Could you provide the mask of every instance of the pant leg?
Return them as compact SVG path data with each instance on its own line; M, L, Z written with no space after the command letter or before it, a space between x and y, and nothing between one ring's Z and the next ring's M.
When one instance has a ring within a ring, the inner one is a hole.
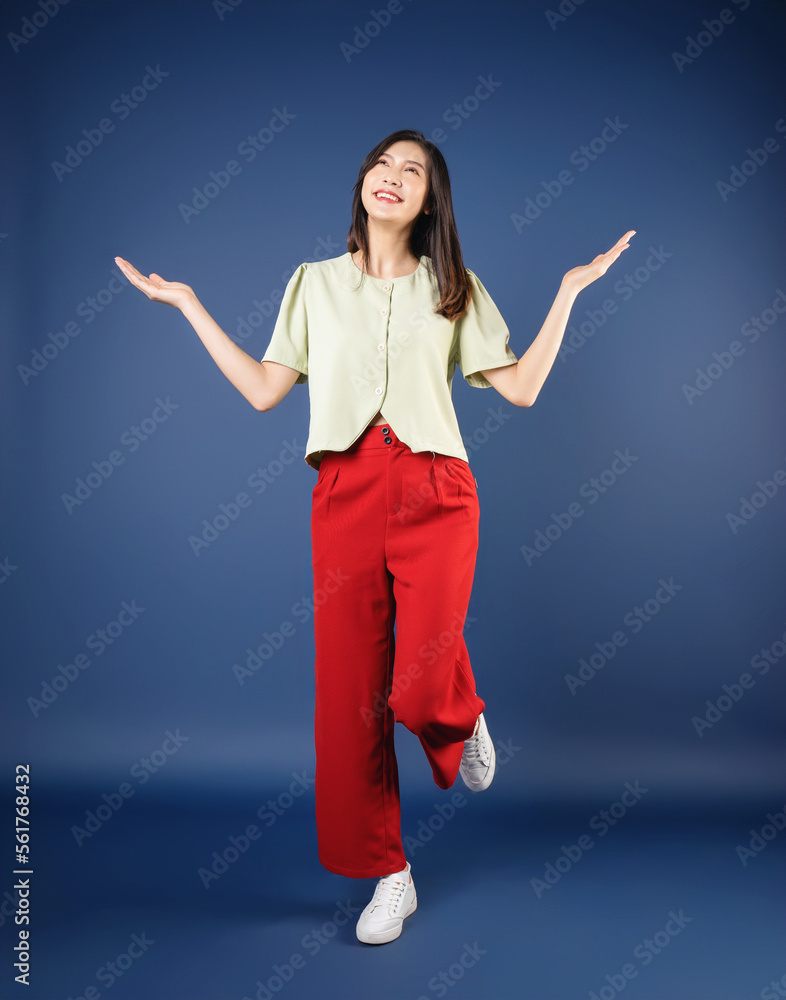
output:
M419 738L431 766L435 783L445 790L456 781L465 740L470 737L485 703L477 694L463 631L473 580L478 541L479 508L475 481L466 461L430 452L414 453L400 445L392 453L387 542L387 565L394 577L397 622L394 679L389 704L399 721Z
M312 496L312 549L315 596L315 802L319 859L327 870L353 878L381 877L406 867L401 835L398 772L394 746L394 714L386 700L392 681L395 648L393 628L395 613L391 576L385 564L386 505L385 484L386 448L379 448L326 454ZM322 590L328 596L316 606L316 595Z

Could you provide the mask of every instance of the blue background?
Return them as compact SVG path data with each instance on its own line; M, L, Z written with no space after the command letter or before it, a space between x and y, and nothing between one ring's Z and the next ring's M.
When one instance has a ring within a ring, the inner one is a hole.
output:
M404 1L377 32L382 2L70 2L48 18L39 2L3 4L2 362L3 476L3 795L19 762L31 767L32 986L13 983L13 799L6 798L0 893L2 997L109 997L211 1000L272 996L558 1000L623 994L631 1000L755 999L786 974L780 880L786 834L772 825L747 857L736 850L783 813L784 495L784 333L785 270L783 8L771 3L624 2L548 3ZM357 915L376 884L337 877L318 864L313 812L313 641L310 616L294 609L311 595L307 387L296 386L274 411L258 414L221 374L184 318L119 280L113 256L192 286L216 321L254 357L262 357L276 318L270 303L301 261L345 253L352 189L364 154L393 129L442 130L465 264L476 271L507 320L518 357L537 335L565 271L605 251L632 228L631 248L575 302L565 345L534 407L520 409L455 377L453 396L481 499L481 543L465 638L500 759L494 785L481 796L436 788L416 737L397 726L404 832L420 902L399 940L381 950L361 945L338 905ZM253 500L198 556L188 541L243 490ZM295 629L242 685L232 667L289 620ZM262 832L206 889L198 874L252 823ZM237 150L278 111L293 117L252 161ZM123 458L79 505L62 498L114 451ZM89 837L73 834L124 782L131 793ZM747 671L754 681L700 733L695 722ZM242 167L186 220L183 209L232 158ZM717 187L770 137L775 143L735 191ZM591 501L590 483L625 450L636 460ZM134 934L152 942L112 980L100 969L126 952ZM124 601L140 609L102 648L90 637L116 620ZM627 783L645 791L604 829L599 813L619 801ZM573 677L618 632L626 640L606 662ZM770 480L747 522L728 522ZM609 119L625 126L612 143L595 142ZM768 327L755 342L744 324L763 314ZM281 814L267 827L257 813L270 800ZM705 30L692 62L673 59ZM271 481L257 494L247 481L260 468ZM173 754L162 751L168 731L186 738ZM166 420L149 423L159 399L172 404ZM473 98L481 77L496 84L483 101ZM483 429L491 408L504 417L491 434ZM671 911L691 921L664 933ZM79 145L106 120L102 142ZM529 198L541 208L516 228ZM767 673L750 661L769 649ZM12 40L35 14L27 41ZM526 560L540 530L542 553Z

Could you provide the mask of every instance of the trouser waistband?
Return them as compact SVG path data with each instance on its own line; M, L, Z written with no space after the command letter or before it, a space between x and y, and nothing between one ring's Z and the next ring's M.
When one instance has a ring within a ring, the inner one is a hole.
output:
M346 449L347 454L362 450L388 450L392 449L409 450L409 446L399 439L389 424L383 424L368 427L353 444Z

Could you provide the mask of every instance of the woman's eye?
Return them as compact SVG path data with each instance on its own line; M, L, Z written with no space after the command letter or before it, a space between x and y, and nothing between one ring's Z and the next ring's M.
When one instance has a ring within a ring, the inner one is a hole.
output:
M382 163L388 165L387 158L381 157L377 161L376 160L377 164ZM418 176L420 176L417 168L413 167L409 167L405 169L414 172Z
M385 163L387 166L387 161L385 157L380 157L377 162L378 163ZM410 167L405 169L410 170L416 173L418 173L417 168L413 167Z

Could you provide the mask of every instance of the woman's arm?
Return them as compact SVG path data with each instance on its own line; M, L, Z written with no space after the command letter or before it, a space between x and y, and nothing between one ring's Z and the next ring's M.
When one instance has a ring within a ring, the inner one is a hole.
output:
M277 405L295 384L300 372L283 364L271 361L256 361L227 335L209 314L196 296L192 295L181 308L182 313L191 324L211 356L223 373L257 411L267 411Z
M556 359L565 332L572 307L579 292L593 281L600 277L625 249L629 248L628 238L635 235L635 231L628 231L609 251L596 257L590 264L574 268L565 274L553 303L539 333L526 352L517 363L482 371L488 381L505 399L518 406L529 406L533 405Z
M270 410L285 396L295 383L300 373L296 370L272 361L257 361L231 340L210 315L189 286L179 282L168 282L155 273L146 278L124 259L116 257L115 261L131 282L152 300L163 302L181 310L218 366L226 377L258 411Z

